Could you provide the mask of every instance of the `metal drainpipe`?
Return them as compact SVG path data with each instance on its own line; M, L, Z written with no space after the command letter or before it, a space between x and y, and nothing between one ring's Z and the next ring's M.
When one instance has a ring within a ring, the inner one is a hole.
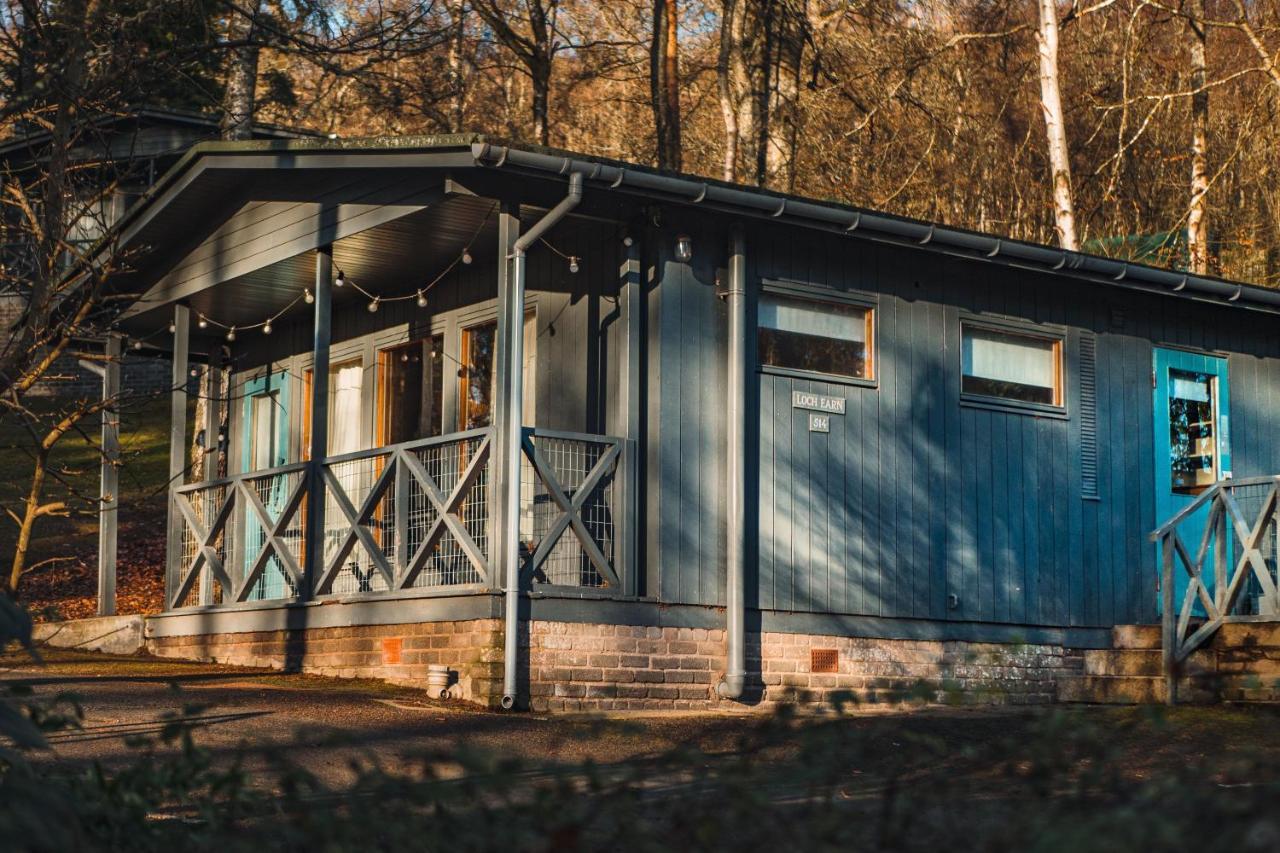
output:
M568 194L515 242L509 259L512 263L512 292L508 307L507 328L512 330L507 349L508 357L506 367L510 381L509 405L504 408L502 429L505 437L504 482L507 502L504 533L506 574L505 613L504 683L501 707L508 711L515 707L517 694L518 616L520 567L519 536L523 390L523 342L522 337L527 249L552 227L577 206L582 197L583 179L581 172L572 172L569 177Z
M727 462L726 623L727 668L724 678L717 686L717 694L724 699L738 699L743 695L745 683L745 469L746 465L745 444L746 346L745 239L740 225L733 228L726 300L728 309L727 404L728 413Z

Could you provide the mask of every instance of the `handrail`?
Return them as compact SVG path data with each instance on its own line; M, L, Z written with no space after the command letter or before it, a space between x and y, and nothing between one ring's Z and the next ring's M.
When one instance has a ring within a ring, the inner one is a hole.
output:
M1218 481L1151 533L1151 539L1160 545L1161 643L1167 703L1176 703L1177 677L1181 667L1191 654L1206 644L1223 625L1248 621L1280 621L1280 579L1267 561L1263 548L1270 537L1275 536L1280 514L1280 475ZM1256 584L1262 599L1270 604L1268 616L1235 612L1248 581ZM1201 508L1209 510L1202 529L1195 530L1195 550L1190 552L1178 529ZM1258 510L1247 516L1236 497L1241 488L1267 486ZM1176 601L1176 575L1179 562L1188 580L1181 602Z
M300 472L306 470L307 462L289 464L263 469L257 469L229 475L225 477L186 484L174 487L173 492L181 494L186 494L220 486L230 486L242 481L265 478L271 476L282 475Z

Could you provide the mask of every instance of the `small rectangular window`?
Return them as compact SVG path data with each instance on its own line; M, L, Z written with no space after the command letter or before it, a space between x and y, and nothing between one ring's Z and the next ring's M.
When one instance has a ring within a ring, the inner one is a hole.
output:
M443 335L436 335L383 350L379 354L379 445L386 445L441 435L443 426L441 414L443 395Z
M874 378L873 310L867 307L838 303L821 302L766 294L761 297L759 305L758 341L760 364L768 366L863 379Z
M1009 332L962 324L962 392L966 394L1018 402L1059 407L1063 406L1062 379L1062 338Z

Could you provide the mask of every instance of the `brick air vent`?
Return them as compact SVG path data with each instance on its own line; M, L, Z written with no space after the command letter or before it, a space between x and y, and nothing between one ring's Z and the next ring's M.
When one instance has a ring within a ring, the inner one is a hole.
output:
M810 668L811 673L838 673L838 651L834 649L826 649L812 648L810 652L811 657Z
M381 641L382 661L384 665L397 665L401 663L402 657L402 639L398 637L392 638L383 638Z

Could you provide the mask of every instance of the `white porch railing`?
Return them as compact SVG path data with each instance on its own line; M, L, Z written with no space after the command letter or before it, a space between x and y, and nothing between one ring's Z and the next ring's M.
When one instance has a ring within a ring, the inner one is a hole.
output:
M172 494L182 525L182 540L169 571L169 608L176 609L298 597L393 594L418 589L501 586L501 572L493 572L492 526L495 509L493 431L481 429L325 458L319 466L321 494L326 506L316 569L306 565L306 504L312 497L308 462L179 487ZM520 526L524 584L598 588L622 592L625 557L622 534L629 505L624 488L625 441L611 437L527 429L523 440Z

